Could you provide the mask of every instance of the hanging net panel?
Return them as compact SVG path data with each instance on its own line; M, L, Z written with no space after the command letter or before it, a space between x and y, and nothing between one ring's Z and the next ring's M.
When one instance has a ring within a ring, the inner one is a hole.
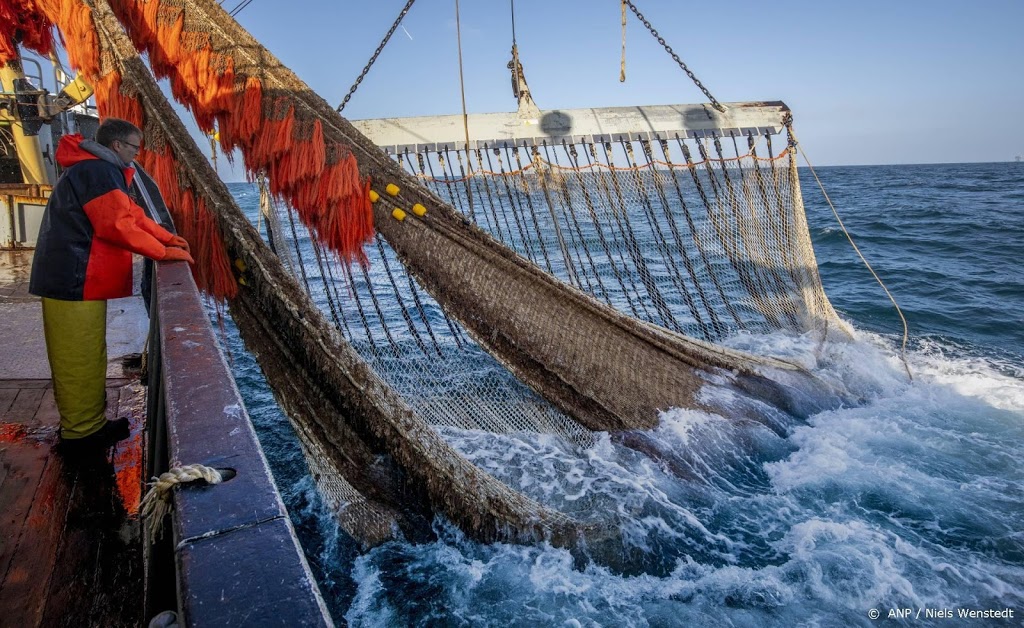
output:
M462 141L463 116L450 116L354 121L354 125L386 150L393 159L477 225L540 268L628 315L712 343L743 332L847 333L823 292L808 232L789 132L789 110L781 103L729 103L721 113L708 105L652 106L541 112L536 119L524 119L522 113L470 115L466 121L472 137L490 138Z
M315 238L281 204L268 197L262 208L267 218L268 240L274 242L274 252L283 259L292 259L292 274L322 311L365 362L430 425L502 433L524 431L557 434L578 445L589 445L593 440L591 433L516 379L472 339L460 323L451 319L432 297L421 290L387 243L380 239L367 251L369 266L347 266L317 245Z

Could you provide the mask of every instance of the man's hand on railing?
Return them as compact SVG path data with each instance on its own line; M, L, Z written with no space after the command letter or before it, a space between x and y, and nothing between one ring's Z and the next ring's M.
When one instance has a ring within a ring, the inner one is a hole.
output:
M190 252L190 247L188 242L182 236L176 235L165 245L169 247L174 247L183 249L188 252Z
M186 261L191 264L195 263L188 250L171 246L167 246L164 256L161 261Z

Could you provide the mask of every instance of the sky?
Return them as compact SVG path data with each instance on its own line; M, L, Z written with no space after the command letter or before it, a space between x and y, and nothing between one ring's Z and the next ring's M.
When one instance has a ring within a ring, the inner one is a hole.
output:
M683 0L635 0L635 4L718 101L783 100L793 111L797 136L813 165L833 165L1010 161L1024 152L1024 0L903 0L840 2L801 0L698 2ZM459 0L466 107L470 113L516 110L506 63L510 58L513 5L516 39L531 91L541 109L706 102L706 98L631 12L627 16L625 83L619 81L622 35L620 3L616 0ZM333 106L340 103L404 5L405 0L291 0L254 0L238 14L239 23ZM350 119L462 113L455 0L417 0L343 112ZM240 0L224 0L224 8L232 10Z
M720 102L782 100L792 109L800 145L814 166L1009 161L1024 153L1024 0L860 0L856 1L800 0L751 1L633 0L657 31ZM707 102L705 97L631 11L627 15L625 83L619 80L622 43L620 0L458 0L466 106L469 114L516 110L507 64L512 42L512 7L515 13L515 36L532 94L541 110ZM236 17L264 46L332 105L339 105L405 4L406 0L252 0ZM455 0L417 0L343 112L352 119L462 113ZM217 166L226 181L246 180L238 158L233 168L220 158ZM223 5L229 12L246 0L224 0Z

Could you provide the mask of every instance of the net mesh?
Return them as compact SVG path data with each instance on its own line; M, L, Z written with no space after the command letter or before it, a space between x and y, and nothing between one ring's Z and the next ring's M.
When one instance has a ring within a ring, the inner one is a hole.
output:
M471 150L444 147L391 152L394 159L477 225L544 270L630 316L712 343L741 332L762 333L780 330L826 333L846 330L823 292L809 235L793 155L789 149L773 150L771 135L734 135L730 137L672 138L550 144L486 144Z
M422 291L388 245L380 239L368 251L369 267L349 266L318 247L307 231L280 203L272 202L265 207L270 238L285 245L276 247L279 256L300 260L289 269L301 276L308 293L363 359L401 398L431 425L502 433L525 431L557 434L583 446L592 443L591 433L523 384L474 341L461 324L450 318L432 297Z

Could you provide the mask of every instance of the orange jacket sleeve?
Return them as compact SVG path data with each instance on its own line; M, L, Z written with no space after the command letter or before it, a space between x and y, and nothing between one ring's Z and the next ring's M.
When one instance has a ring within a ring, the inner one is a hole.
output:
M92 225L95 237L102 239L120 247L156 260L164 259L166 248L163 244L174 238L172 234L147 217L142 209L134 203L126 193L119 189L113 189L87 202L83 208Z

